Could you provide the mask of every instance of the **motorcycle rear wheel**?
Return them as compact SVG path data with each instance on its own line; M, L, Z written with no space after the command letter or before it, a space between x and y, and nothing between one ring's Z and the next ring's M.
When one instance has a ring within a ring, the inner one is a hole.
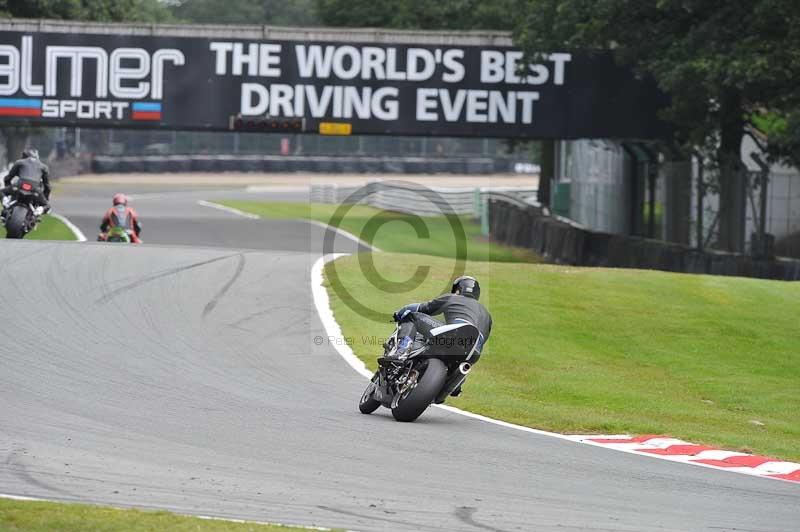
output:
M7 238L12 239L20 239L24 237L26 233L26 221L28 210L26 207L17 205L13 207L11 212L8 217L6 224L6 228Z
M396 406L392 410L392 414L397 421L406 422L413 422L428 408L444 385L447 375L447 368L441 360L434 358L430 358L419 369L425 371L419 378L416 385L406 396L401 398Z

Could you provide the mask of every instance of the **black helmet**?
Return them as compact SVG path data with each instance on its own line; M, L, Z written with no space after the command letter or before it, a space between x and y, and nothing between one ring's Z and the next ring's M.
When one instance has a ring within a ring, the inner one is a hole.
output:
M36 149L32 148L25 148L22 152L22 157L23 159L30 158L38 159L38 152Z
M461 276L453 281L451 293L458 293L463 296L470 297L478 301L480 297L480 286L478 282L474 277L468 276Z

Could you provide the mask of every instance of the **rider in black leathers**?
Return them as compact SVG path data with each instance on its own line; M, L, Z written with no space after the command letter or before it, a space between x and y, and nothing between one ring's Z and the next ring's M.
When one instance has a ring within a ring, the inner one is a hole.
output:
M444 313L446 324L464 322L474 325L478 332L478 337L470 340L470 345L476 345L469 360L473 365L480 357L481 351L491 333L492 319L488 311L478 300L480 296L480 286L474 277L462 276L454 280L450 294L444 294L428 302L409 304L394 313L394 319L401 324L398 334L399 346L386 357L402 360L407 356L417 332L429 338L431 329L445 325L431 316ZM452 395L457 396L461 390L460 386Z
M49 211L49 199L51 191L49 180L49 168L39 160L37 150L30 148L26 148L22 153L22 159L15 162L3 180L4 188L0 189L0 196L4 196L10 194L12 189L11 185L13 178L20 177L41 182L37 192L37 203L45 208L45 212Z

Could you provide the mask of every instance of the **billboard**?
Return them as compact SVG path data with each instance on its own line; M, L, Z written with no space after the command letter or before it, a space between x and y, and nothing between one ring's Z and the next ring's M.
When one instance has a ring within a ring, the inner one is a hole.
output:
M665 126L656 119L656 111L666 101L651 83L639 81L627 70L616 65L610 52L544 54L536 63L522 67L522 51L509 47L351 43L213 38L1 31L0 36L0 123L33 123L39 125L301 132L329 134L373 134L545 138L654 138L663 135Z

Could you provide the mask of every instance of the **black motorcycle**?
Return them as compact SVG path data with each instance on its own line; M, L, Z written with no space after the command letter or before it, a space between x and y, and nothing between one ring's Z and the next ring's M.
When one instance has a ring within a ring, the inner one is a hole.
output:
M3 204L2 221L6 228L7 238L20 239L36 228L45 208L39 205L41 194L39 181L22 177L19 177L12 182L10 193L3 197Z
M470 359L475 351L475 340L479 335L477 328L470 323L454 323L435 328L427 338L418 333L407 357L401 360L387 356L398 346L399 325L384 345L384 356L378 359L379 367L360 399L359 409L362 414L370 414L381 406L391 409L394 418L398 421L411 422L417 419L432 403L441 404L459 387L471 369Z

